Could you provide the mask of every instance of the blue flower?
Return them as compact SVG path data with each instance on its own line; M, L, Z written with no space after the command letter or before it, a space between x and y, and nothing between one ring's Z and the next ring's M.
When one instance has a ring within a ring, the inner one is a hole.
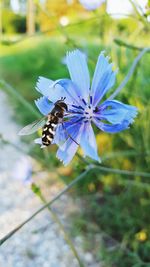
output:
M65 118L68 118L64 122L57 127L56 133L54 141L59 147L57 153L57 157L66 165L72 160L78 148L78 144L80 145L83 151L84 155L100 162L100 159L97 152L97 146L95 136L91 125L94 124L102 131L110 133L116 133L129 128L129 126L134 120L137 114L137 108L133 106L125 104L116 100L108 100L102 101L102 99L109 89L115 84L116 72L112 70L112 65L109 61L109 58L105 56L103 51L99 55L92 83L90 84L90 78L86 58L83 53L78 50L67 53L66 62L71 79L62 79L55 81L50 80L43 77L40 77L37 84L37 89L43 96L36 103L37 106L44 115L51 111L53 104L62 97L66 97L65 102L68 107L68 113Z
M105 0L79 0L79 1L84 8L88 10L94 10L98 8L98 6L99 8L101 4L105 2Z

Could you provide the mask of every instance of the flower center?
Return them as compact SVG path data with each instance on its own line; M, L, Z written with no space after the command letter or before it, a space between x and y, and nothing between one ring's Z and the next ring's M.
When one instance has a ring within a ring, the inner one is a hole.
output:
M92 106L88 105L90 106L86 106L84 112L84 118L87 120L91 120L93 116L93 110Z
M72 104L72 108L74 109L70 109L70 112L76 116L80 117L79 118L79 121L82 121L83 119L84 122L91 121L93 118L95 114L95 112L97 112L95 107L93 107L92 102L92 96L90 96L88 103L82 98L80 98L81 101L81 105L77 106L77 105Z

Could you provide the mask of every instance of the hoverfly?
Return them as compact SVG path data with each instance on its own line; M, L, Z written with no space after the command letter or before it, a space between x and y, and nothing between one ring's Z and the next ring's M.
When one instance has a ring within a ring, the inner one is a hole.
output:
M52 142L54 138L56 131L56 129L59 123L63 123L63 120L65 112L69 111L68 110L67 104L64 102L65 98L65 97L55 102L54 107L50 113L42 118L33 122L22 129L20 130L19 135L29 135L35 132L39 129L42 128L42 147L49 146ZM71 139L78 145L79 145L70 135L65 128L64 126L63 128L64 130ZM46 120L47 118L47 122Z

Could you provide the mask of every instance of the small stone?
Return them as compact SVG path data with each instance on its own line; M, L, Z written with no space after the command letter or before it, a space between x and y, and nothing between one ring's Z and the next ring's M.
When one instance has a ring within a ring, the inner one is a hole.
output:
M84 255L84 257L85 261L89 264L92 263L93 259L93 257L91 253L90 252L86 252Z

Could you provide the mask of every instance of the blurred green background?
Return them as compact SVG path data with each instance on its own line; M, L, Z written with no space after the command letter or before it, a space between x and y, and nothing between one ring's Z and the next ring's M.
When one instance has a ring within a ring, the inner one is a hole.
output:
M63 62L66 51L71 50L77 47L87 54L89 61L89 67L92 79L97 57L102 49L111 57L115 69L119 68L116 85L111 91L117 87L126 75L139 51L125 46L121 46L114 40L119 39L131 45L139 47L146 47L149 43L149 25L144 17L134 12L128 16L116 19L107 14L104 5L99 9L93 12L86 11L76 0L69 6L65 0L51 1L29 3L34 5L34 15L29 8L25 13L26 0L17 13L13 11L9 1L1 1L1 26L0 63L0 79L7 83L0 82L1 87L7 94L15 112L15 119L22 127L39 117L26 106L27 101L36 110L34 100L40 95L35 91L35 86L38 76L43 76L54 80L65 77L69 77L67 69ZM85 245L105 267L128 267L132 266L139 267L150 266L150 187L149 178L141 176L138 172L149 172L150 167L150 78L149 74L150 58L150 53L146 53L141 60L129 82L116 98L121 101L138 107L139 113L134 123L129 130L113 135L101 132L95 129L99 153L102 159L102 166L123 170L136 171L137 175L129 176L106 172L94 169L76 187L71 193L73 197L80 197L80 213L72 215L72 231L74 235L80 232L85 236ZM30 155L37 160L44 170L60 171L60 178L67 184L84 170L87 164L80 158L76 156L68 167L62 167L60 162L55 158L56 147L51 147L45 152L33 144L34 135L22 139L28 145ZM95 241L95 235L102 232L100 242Z

